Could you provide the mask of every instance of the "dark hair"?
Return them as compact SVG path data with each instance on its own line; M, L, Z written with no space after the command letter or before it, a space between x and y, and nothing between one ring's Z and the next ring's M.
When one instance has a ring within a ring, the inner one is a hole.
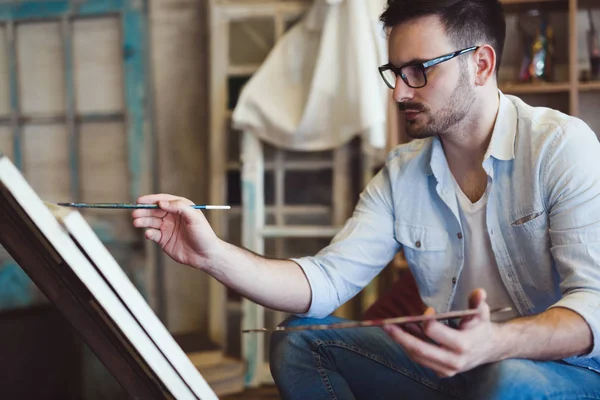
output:
M388 0L388 6L380 18L387 29L420 17L435 15L439 17L451 40L462 49L485 42L493 47L497 55L496 73L501 63L506 31L506 25L503 8L499 0Z

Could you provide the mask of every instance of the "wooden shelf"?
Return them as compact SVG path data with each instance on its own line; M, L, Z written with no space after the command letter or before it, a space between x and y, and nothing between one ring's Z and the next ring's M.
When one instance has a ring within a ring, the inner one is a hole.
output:
M569 0L500 0L506 13L520 13L525 12L533 8L541 8L547 11L560 10L567 11L569 4Z
M579 84L579 91L582 92L600 91L600 81L593 81L591 82L583 82Z
M230 65L228 69L228 75L232 77L241 77L250 76L254 74L260 68L260 64L249 64L245 65Z
M532 3L549 3L568 2L568 0L501 0L501 3L507 5L527 4Z
M560 83L506 83L500 85L500 90L507 94L529 94L552 93L568 93L570 90L570 83L558 82Z
M570 83L506 83L500 85L500 90L507 94L528 94L551 93L568 93L570 90ZM583 82L579 83L578 88L580 92L585 92L600 91L600 81L593 81L589 82Z

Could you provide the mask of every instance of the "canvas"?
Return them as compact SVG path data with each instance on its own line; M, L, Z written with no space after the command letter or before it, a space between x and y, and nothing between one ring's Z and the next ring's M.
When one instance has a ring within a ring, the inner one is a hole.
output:
M134 398L195 399L218 399L215 394L102 243L78 211L49 204L40 199L19 171L7 157L0 154L0 242L48 298L60 310L130 395Z

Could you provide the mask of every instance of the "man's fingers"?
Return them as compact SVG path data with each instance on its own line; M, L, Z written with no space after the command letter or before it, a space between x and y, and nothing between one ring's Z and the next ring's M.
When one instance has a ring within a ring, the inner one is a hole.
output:
M426 316L431 316L436 314L435 309L431 307L429 307L424 311L423 315ZM421 324L423 330L425 330L429 323L430 323L434 320L429 320L431 321L423 321Z
M186 225L193 225L203 221L203 213L191 207L193 203L186 199L173 196L167 196L174 200L157 200L158 209L140 209L132 212L133 223L134 227L141 228L145 228L160 229L163 223L162 219L170 213L180 216ZM152 195L141 197L139 201L147 201L156 200L155 196L166 196L164 195ZM147 236L148 239L155 241L152 233L150 237Z
M425 335L423 329L421 325L417 323L408 323L402 325L402 329L403 329L413 335L420 338L425 338Z
M134 219L138 218L149 217L164 218L167 214L167 212L161 209L137 209L132 212L132 218Z
M409 356L420 364L430 367L436 365L447 370L451 370L456 357L455 354L441 347L424 341L412 335L393 325L387 325L383 328L396 342L402 346Z
M152 194L148 195L142 196L137 199L137 203L142 204L155 204L159 202L159 201L163 201L182 200L186 202L190 205L194 203L189 200L182 197L167 194Z
M436 320L431 320L423 322L423 331L426 337L432 340L439 345L458 352L464 351L463 345L460 341L460 337L458 331ZM428 307L424 313L424 315L435 315L435 309Z
M160 202L167 202L180 201L189 206L194 204L193 202L185 198L168 194L151 194L149 195L142 196L137 199L137 204L157 204ZM165 210L157 209L137 209L132 212L132 216L135 220L135 218L149 217L154 217L163 218L166 214Z
M158 243L161 241L162 237L160 230L154 229L148 229L145 231L145 235L146 239L150 240L156 243Z
M473 291L470 297L469 302L472 307L470 308L475 308L479 309L480 313L479 312L478 318L485 321L490 320L490 310L489 306L487 302L487 292L483 289L477 289Z
M471 292L471 293L469 297L469 307L470 309L474 309L479 308L480 304L485 303L485 302L487 298L487 294L485 290L483 289L476 289Z
M134 219L133 223L134 227L139 228L147 228L160 229L161 226L163 221L161 218L153 217L140 217L142 218L138 218Z
M426 336L434 341L441 346L452 350L458 353L462 353L466 350L461 340L460 331L457 330L437 321L429 321L424 331Z
M476 289L470 293L468 302L470 309L479 309L479 314L463 317L460 322L459 325L461 329L468 329L476 325L481 321L490 320L490 311L489 306L486 301L487 299L487 292L483 289Z
M189 202L184 200L179 199L169 201L163 200L159 201L158 205L162 210L180 215L187 224L193 224L198 222L200 217L203 214L199 211L191 207Z

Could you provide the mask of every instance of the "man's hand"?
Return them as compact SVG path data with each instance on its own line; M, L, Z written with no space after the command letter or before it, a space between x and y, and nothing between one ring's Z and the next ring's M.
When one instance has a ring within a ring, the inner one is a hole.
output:
M193 203L189 199L163 194L139 197L138 204L157 204L161 208L148 210L144 209L136 210L132 213L134 227L144 228L146 238L159 244L165 253L179 263L202 269L209 268L211 263L211 255L219 246L219 240L201 211L192 208Z
M424 322L423 329L425 335L432 341L426 341L395 325L387 325L383 328L394 340L404 348L408 356L416 362L431 369L438 375L442 377L450 377L469 370L486 363L498 361L503 358L499 344L499 326L491 322L489 306L486 302L486 294L484 290L478 289L473 291L469 299L470 308L479 310L479 314L463 318L460 323L459 329L455 329L435 320ZM436 313L431 307L425 311L426 316Z
M265 307L290 313L306 313L310 307L312 296L311 289L307 278L299 265L293 261L268 259L230 244L218 238L201 211L190 207L193 203L185 198L164 194L141 196L137 203L158 204L159 209L145 209L135 210L132 215L134 227L145 229L145 237L159 244L163 251L177 262L200 269L243 296Z

